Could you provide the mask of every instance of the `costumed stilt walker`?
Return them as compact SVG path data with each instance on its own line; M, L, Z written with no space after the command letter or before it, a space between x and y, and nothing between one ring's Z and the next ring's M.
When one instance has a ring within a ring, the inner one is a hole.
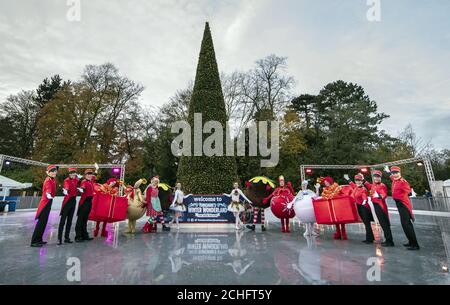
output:
M90 241L94 239L89 236L87 229L88 220L92 207L92 203L93 197L95 193L94 186L94 170L88 168L85 172L85 176L80 186L81 190L79 191L82 193L78 207L77 216L77 220L75 229L76 233L75 241L78 242Z
M128 223L128 227L124 233L131 234L136 234L136 222L145 215L146 210L144 197L140 188L142 184L143 185L147 183L146 179L141 179L136 182L134 186L131 190L127 191L128 203L127 215Z
M189 197L193 195L190 194L185 196L183 190L182 192L182 188L181 183L177 183L175 188L176 188L174 195L173 201L170 207L170 211L171 209L175 214L175 216L170 223L171 226L175 221L177 225L177 230L181 229L180 228L179 223L179 219L187 210L186 206L184 204L184 200Z
M48 243L43 240L43 235L45 231L50 213L53 200L56 195L56 179L58 168L54 165L49 165L46 172L47 176L44 182L42 190L42 196L35 217L37 221L32 237L31 243L31 247L41 247Z
M351 196L357 205L359 215L364 224L366 233L366 237L363 243L369 244L373 243L375 239L372 228L371 223L374 219L372 213L369 203L368 191L364 185L364 176L361 174L359 174L354 177L354 182L350 181L349 176L345 174L344 178L348 181L351 188L353 189L352 196Z
M409 195L411 192L411 188L409 184L402 176L400 167L394 166L389 170L388 166L384 169L391 174L392 186L392 196L396 203L397 208L400 215L401 224L405 234L408 240L408 243L404 245L409 250L418 250L420 249L415 232L413 224L414 220L415 220L413 212L412 204L410 200Z
M319 234L314 231L314 226L316 219L313 204L313 199L318 197L318 194L308 189L308 181L306 180L302 182L301 189L298 193L294 199L288 206L289 209L293 207L297 218L301 221L300 222L305 224L306 228L304 235L305 237L310 236L318 236Z
M335 183L333 178L329 177L325 177L320 179L321 183L324 187L322 191L321 197L325 199L333 199L333 198L338 196L343 195L341 187L336 183ZM346 229L345 224L336 224L336 231L333 237L336 240L342 239L343 240L347 240L348 238L346 233ZM319 183L316 187L320 187Z
M78 188L79 180L76 168L68 168L69 176L64 180L63 193L65 196L62 205L60 215L61 217L58 230L58 245L62 245L62 241L64 229L65 227L64 243L73 243L70 239L70 234L73 218L76 208L76 200L78 193Z
M263 200L268 197L269 197L275 188L275 184L268 178L263 176L258 176L260 177L255 177L246 182L246 188L245 192L246 196L250 199L252 203L253 213L253 225L247 225L247 228L253 231L255 231L258 221L259 213L261 216L261 230L266 232L265 221L265 209L270 206L270 202Z
M162 209L161 203L159 197L159 191L158 186L160 181L158 176L156 176L151 179L151 184L147 188L145 194L145 198L147 209L147 215L149 218L143 229L143 233L150 233L157 232L157 226L158 218L162 226L162 231L170 231L170 227L165 226L164 215Z
M377 217L381 227L384 233L385 241L381 245L385 247L395 247L391 230L391 226L389 216L388 207L386 201L387 196L388 198L388 190L386 186L382 181L382 172L378 170L373 172L372 179L372 184L366 181L365 185L369 190L369 199L372 203Z
M119 193L118 180L115 178L110 178L105 184L99 185L95 188L96 193L99 193L108 194L112 196L117 196ZM102 226L101 237L107 237L108 233L106 229L107 225L107 222L105 221ZM96 221L96 227L94 231L94 237L97 237L100 230L100 226L101 222L100 221Z
M230 194L223 194L226 196L231 198L231 202L229 206L228 207L228 211L233 213L233 214L235 218L235 229L238 230L243 229L243 224L241 218L241 213L245 212L245 208L244 206L241 202L241 198L248 202L248 203L252 204L252 203L244 194L239 188L239 184L234 182L233 189Z
M286 184L284 176L279 176L279 185L270 196L263 200L267 202L269 199L272 212L275 216L281 220L281 228L283 233L290 233L290 228L289 224L290 220L295 217L295 211L287 206L293 201L295 197L295 193L290 182Z

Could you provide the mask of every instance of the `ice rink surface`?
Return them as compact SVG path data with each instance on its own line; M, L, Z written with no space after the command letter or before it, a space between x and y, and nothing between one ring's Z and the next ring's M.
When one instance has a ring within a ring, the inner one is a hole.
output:
M364 238L363 226L357 225L348 225L349 241L336 241L332 239L333 227L322 226L319 238L303 238L304 227L297 224L291 234L282 234L278 223L271 223L267 232L261 232L259 228L254 232L248 231L236 232L231 228L206 229L182 227L180 231L165 233L127 235L123 233L126 223L121 223L117 232L114 226L109 226L109 236L86 243L57 246L58 211L52 211L44 240L49 241L48 245L40 249L28 247L34 224L34 211L9 213L0 217L0 284L66 284L70 285L89 284L182 284L253 285L280 284L297 285L320 284L368 284L372 285L395 284L450 284L449 274L443 271L443 266L448 266L449 217L418 215L415 226L419 241L422 247L420 251L407 251L402 245L405 241L397 215L391 214L396 248L382 248L379 244L367 245L360 243ZM73 282L74 268L79 261L81 282ZM144 220L137 224L141 229Z

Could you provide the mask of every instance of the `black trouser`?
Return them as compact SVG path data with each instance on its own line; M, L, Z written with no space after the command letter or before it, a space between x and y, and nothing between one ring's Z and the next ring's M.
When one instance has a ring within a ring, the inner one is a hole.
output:
M405 234L411 246L418 246L418 244L413 224L413 221L412 216L409 210L401 201L396 199L395 201L399 212L402 227Z
M76 206L76 196L73 196L68 200L61 211L61 217L59 225L58 234L58 240L62 240L63 230L64 232L64 225L65 227L65 235L64 235L66 240L70 239L70 232L73 218Z
M37 243L39 243L43 241L43 235L45 231L50 213L53 200L50 200L43 209L42 209L38 218L38 221L35 227L35 229L33 233L31 242L32 244Z
M389 243L393 242L393 238L391 230L389 217L386 214L383 209L379 204L375 203L373 205L379 222L381 227L382 227L384 233L385 241Z
M373 242L374 240L374 235L372 229L371 222L373 219L373 217L370 209L358 204L358 212L364 224L366 232L366 241Z
M76 239L84 239L89 238L89 235L87 229L88 218L92 207L92 197L87 197L84 202L83 204L79 205L77 216L78 216L75 229L76 233Z

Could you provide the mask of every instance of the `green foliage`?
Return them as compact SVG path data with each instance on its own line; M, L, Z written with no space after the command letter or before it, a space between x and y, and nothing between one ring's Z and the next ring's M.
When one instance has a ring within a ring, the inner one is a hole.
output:
M216 60L212 37L208 22L205 29L198 64L196 78L189 108L188 122L193 130L194 124L194 114L201 113L203 117L204 122L213 120L219 122L225 127L227 123L227 116L220 78ZM180 158L180 163L178 169L178 179L183 185L186 192L200 194L219 194L228 190L237 179L236 162L234 157L219 156L211 157L202 156L198 157L184 156ZM224 135L224 144L226 140L226 135ZM204 135L204 139L208 136Z

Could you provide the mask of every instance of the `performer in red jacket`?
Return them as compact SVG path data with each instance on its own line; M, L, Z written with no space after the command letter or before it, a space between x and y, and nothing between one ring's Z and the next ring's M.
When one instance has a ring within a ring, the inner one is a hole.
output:
M402 227L407 238L409 242L404 245L409 250L419 250L420 248L416 236L413 224L414 218L411 201L410 202L409 195L411 192L411 188L409 184L402 176L400 167L396 166L392 166L390 170L388 168L384 169L391 174L392 186L392 196L396 203L400 216Z
M375 212L377 216L379 222L384 232L385 240L381 245L385 247L394 247L395 245L393 241L387 203L386 204L386 199L388 195L388 190L386 186L382 181L382 171L375 170L372 175L372 182L374 183L365 182L365 186L369 189L369 199L373 204Z
M372 244L375 240L371 225L371 223L374 219L370 207L368 203L368 192L364 185L364 176L361 174L359 174L354 177L355 182L350 181L349 184L353 188L352 199L356 202L359 214L364 224L366 233L366 239L362 242L368 244ZM348 179L348 176L344 177Z
M75 229L76 235L75 241L78 242L90 241L94 239L89 236L87 229L88 218L92 207L92 201L94 194L94 182L93 184L94 171L88 168L85 172L85 179L81 183L81 189L82 195L79 204L77 215L78 216Z
M50 213L53 200L56 194L56 178L58 169L55 165L51 165L47 167L47 176L44 182L42 190L42 196L36 213L35 220L38 220L33 233L31 243L31 247L41 247L48 243L43 240L43 235L45 231L47 225L48 219Z
M58 234L58 245L62 245L62 236L65 228L64 243L73 243L70 239L70 232L73 218L76 207L76 200L78 193L78 187L79 181L76 168L69 168L69 176L64 181L63 189L63 193L65 196L62 205L60 215L61 217L59 225Z

